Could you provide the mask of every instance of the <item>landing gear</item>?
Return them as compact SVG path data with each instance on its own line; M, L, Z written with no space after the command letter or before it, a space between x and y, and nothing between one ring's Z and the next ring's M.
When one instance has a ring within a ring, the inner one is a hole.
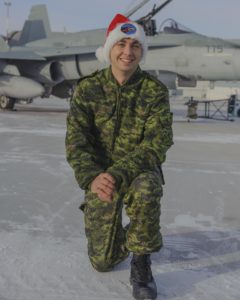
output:
M20 104L27 105L27 104L31 104L33 102L33 98L26 98L24 99L19 99L16 101Z
M13 110L16 100L17 99L5 96L0 96L0 109L7 110Z

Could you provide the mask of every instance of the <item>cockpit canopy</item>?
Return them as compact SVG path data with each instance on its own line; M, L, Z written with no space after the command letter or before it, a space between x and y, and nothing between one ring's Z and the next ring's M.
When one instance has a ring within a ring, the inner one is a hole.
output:
M162 24L160 26L159 32L169 34L179 34L192 33L194 32L190 29L189 29L183 25L175 21L174 19L169 18L162 22Z

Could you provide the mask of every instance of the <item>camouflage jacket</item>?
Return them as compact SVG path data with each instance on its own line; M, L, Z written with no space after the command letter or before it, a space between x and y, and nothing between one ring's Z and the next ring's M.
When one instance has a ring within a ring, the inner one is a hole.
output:
M66 150L68 162L74 170L77 182L82 189L87 189L89 185L96 176L103 172L109 172L116 180L118 188L123 184L128 187L133 179L145 171L157 170L165 160L167 150L172 144L172 114L169 107L168 92L165 86L152 76L138 68L125 85L119 85L113 76L110 67L81 79L75 91L67 118Z

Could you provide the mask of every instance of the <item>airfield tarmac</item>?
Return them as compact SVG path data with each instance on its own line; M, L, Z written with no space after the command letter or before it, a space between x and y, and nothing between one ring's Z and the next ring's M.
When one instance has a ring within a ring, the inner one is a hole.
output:
M78 188L72 172L65 159L64 143L66 114L68 102L52 98L48 100L36 100L31 106L17 105L14 112L0 112L0 274L0 300L109 300L132 299L129 283L129 259L117 267L117 272L107 273L96 273L91 267L87 258L86 243L82 215L78 207L83 198L83 192ZM166 162L163 167L166 181L162 203L162 214L161 221L164 244L163 249L152 256L152 267L159 291L158 300L240 300L240 216L240 120L236 118L235 122L199 119L188 122L185 116L187 108L173 100L171 105L174 116L174 146L169 150Z

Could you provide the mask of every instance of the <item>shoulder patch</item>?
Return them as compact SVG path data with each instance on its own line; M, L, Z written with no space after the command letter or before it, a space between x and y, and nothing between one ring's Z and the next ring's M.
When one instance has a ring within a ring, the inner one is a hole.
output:
M159 84L163 87L167 88L164 83L157 78L157 77L149 73L150 72L143 71L148 79L152 80L153 81L158 84Z
M97 75L99 75L97 74L101 72L98 70L88 75L82 77L77 81L77 85L82 81L86 79L92 78L96 76Z
M158 89L159 88L163 91L169 92L168 91L168 89L164 83L162 82L156 77L148 72L144 71L143 72L145 76L146 80L145 82L146 86L151 86L153 89L154 87Z
M87 86L92 80L92 79L94 80L98 75L101 71L98 71L98 70L88 75L84 76L80 78L79 79L76 84L74 89L73 90L72 96L70 100L71 102L72 100L72 99L76 98L79 92L83 90L86 84Z

